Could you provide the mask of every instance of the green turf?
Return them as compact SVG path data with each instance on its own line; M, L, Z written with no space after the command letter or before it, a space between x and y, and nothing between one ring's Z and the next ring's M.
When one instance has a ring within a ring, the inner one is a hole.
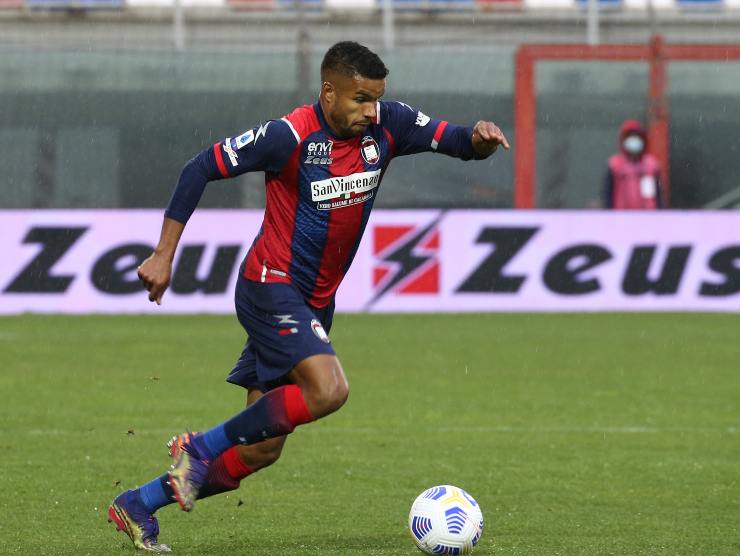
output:
M236 493L202 501L190 515L169 506L160 512L161 540L172 544L177 555L417 555L405 526L411 500L426 487L442 483L458 484L479 498L487 524L476 555L740 555L740 317L731 315L569 315L337 316L332 337L351 383L350 401L337 415L299 429L288 442L282 459L273 467L247 479ZM231 317L26 317L0 318L0 554L132 554L128 539L106 524L106 506L117 493L162 473L169 463L163 445L170 435L185 429L201 430L233 414L243 404L243 392L223 380L240 349L244 336Z

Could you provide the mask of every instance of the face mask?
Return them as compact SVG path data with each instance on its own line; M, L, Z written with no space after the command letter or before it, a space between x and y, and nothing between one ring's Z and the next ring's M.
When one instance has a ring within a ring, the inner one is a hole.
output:
M634 154L638 154L642 152L644 147L644 142L642 138L636 135L631 135L624 140L623 145L624 149L629 153Z

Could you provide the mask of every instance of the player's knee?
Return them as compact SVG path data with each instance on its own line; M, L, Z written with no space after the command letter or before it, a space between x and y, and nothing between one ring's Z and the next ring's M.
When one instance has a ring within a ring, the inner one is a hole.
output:
M349 387L347 382L343 375L334 380L323 383L312 389L308 396L309 408L314 418L319 418L334 412L341 408L348 399L349 391Z
M318 419L339 409L347 401L349 389L345 375L340 362L335 356L319 355L306 360L297 367L292 378L299 386L305 399L308 410L314 419Z
M329 397L328 404L331 411L335 411L342 407L347 401L349 394L349 385L342 375L342 380L338 381L331 390Z

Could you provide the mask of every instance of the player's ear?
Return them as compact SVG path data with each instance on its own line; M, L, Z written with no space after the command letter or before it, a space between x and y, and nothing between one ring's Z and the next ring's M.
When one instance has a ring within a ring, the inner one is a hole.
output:
M334 100L336 95L336 90L333 84L329 81L324 81L322 84L322 95L326 101L331 103L335 101Z

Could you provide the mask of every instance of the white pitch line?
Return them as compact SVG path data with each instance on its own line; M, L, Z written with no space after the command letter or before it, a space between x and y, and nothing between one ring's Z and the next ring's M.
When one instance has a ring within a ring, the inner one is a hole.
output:
M515 426L502 425L498 426L482 426L468 427L464 426L408 429L408 433L474 433L478 434L493 433L534 434L666 434L672 433L687 434L736 434L740 433L740 427L668 427L622 426L564 427ZM318 427L300 427L299 431L317 434L364 434L387 433L384 429L372 427L340 427L320 426ZM24 432L31 436L56 436L88 434L101 432L102 428L94 431L59 429L31 429ZM181 429L163 428L148 428L135 431L134 435L149 436L154 435L171 436ZM126 436L126 432L121 432L121 436ZM16 434L23 431L13 431Z
M675 433L723 433L734 434L740 432L740 427L660 427L638 426L600 426L586 427L554 426L550 427L546 426L541 427L535 426L503 426L478 427L447 427L439 428L440 432L461 432L466 431L480 433L492 432L497 433L522 433L545 434L551 433L572 434L652 434Z
M740 432L740 427L657 427L635 426L578 427L514 426L502 425L498 426L473 426L469 427L461 426L429 428L413 428L414 433L424 432L429 433L505 433L528 434L548 434L552 433L569 434L659 434L668 433L695 434L710 433L733 434ZM321 427L309 430L316 433L371 433L380 432L380 429L370 428L359 428Z

